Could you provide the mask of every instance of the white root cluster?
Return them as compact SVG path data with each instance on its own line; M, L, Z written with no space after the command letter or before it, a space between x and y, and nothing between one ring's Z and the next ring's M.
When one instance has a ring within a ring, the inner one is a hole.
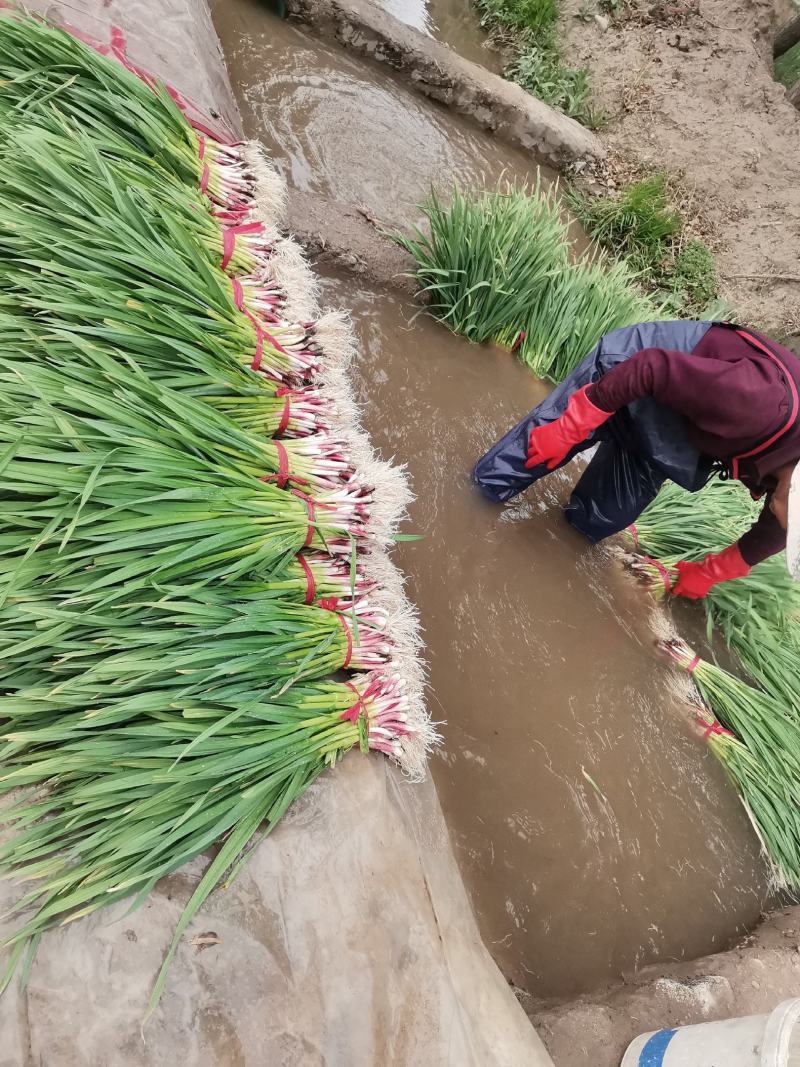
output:
M338 442L348 470L342 489L343 507L352 507L357 499L364 515L362 546L357 562L360 583L367 589L368 603L357 600L351 609L382 627L387 662L358 679L359 692L371 686L380 696L385 708L403 707L401 716L386 710L370 736L370 744L393 757L412 780L424 776L428 752L440 739L424 705L425 679L422 663L422 642L417 612L405 593L403 577L388 555L396 531L413 499L404 470L382 459L374 449L361 423L361 414L351 386L351 370L356 351L352 325L346 313L320 310L318 284L297 242L279 233L286 202L286 185L257 142L249 142L240 147L239 165L250 177L252 204L247 219L263 224L254 249L259 274L243 281L274 296L266 329L300 326L310 334L316 359L311 376L306 365L301 374L304 394L317 397L323 431Z

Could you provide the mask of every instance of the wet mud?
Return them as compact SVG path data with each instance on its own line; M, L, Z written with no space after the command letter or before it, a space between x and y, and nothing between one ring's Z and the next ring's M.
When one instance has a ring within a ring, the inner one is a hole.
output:
M377 0L380 7L401 21L445 44L462 57L476 63L497 74L502 73L503 63L501 53L488 45L486 33L481 28L477 10L472 0Z
M395 225L419 218L418 205L426 198L433 184L446 193L455 180L467 188L494 184L502 177L523 180L536 172L536 163L527 153L501 145L467 120L420 96L393 74L365 65L336 46L315 39L272 14L260 0L215 0L211 8L240 104L246 133L262 141L293 191L313 195L334 205L355 205L376 224Z
M423 620L430 672L432 714L446 721L444 751L432 768L455 848L487 945L509 979L539 997L567 997L592 989L650 962L689 959L726 948L757 921L767 893L766 875L754 833L725 774L698 737L672 671L653 651L649 601L605 551L592 548L564 523L560 508L576 475L570 468L502 508L487 503L470 484L469 467L488 446L543 396L546 388L506 353L471 346L424 316L409 325L414 309L392 295L361 289L352 278L330 278L325 285L328 302L352 309L359 340L358 388L368 430L385 454L407 464L417 498L410 527L425 539L399 546L398 554Z

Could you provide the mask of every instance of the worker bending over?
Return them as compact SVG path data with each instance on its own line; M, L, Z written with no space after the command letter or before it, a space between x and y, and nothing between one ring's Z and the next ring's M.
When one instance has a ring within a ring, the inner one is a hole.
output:
M800 426L800 361L786 348L756 332L727 324L693 321L642 323L606 334L576 370L477 463L473 476L486 495L496 502L506 501L591 446L599 446L577 483L566 508L567 521L595 543L629 526L655 497L666 478L693 492L701 488L713 474L742 481L754 497L765 499L758 521L735 544L696 563L678 563L679 577L671 592L691 599L703 598L716 583L747 575L754 565L786 547L789 572L800 579Z

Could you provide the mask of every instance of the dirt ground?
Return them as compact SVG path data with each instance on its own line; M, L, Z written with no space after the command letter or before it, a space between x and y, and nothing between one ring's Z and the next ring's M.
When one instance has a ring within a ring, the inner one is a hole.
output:
M604 992L549 1009L526 1006L557 1067L617 1067L628 1044L634 1037L652 1030L771 1012L779 1003L797 995L800 985L800 908L788 908L773 915L762 924L755 934L735 949L674 966L645 968L633 981L617 985Z
M563 0L563 27L571 62L590 68L596 100L609 121L601 136L613 155L681 173L689 190L695 191L701 216L695 223L717 253L723 293L734 305L741 319L792 336L800 334L800 159L799 146L800 114L787 100L785 89L771 78L771 42L774 28L786 18L788 0L621 0L622 12L614 17L600 14L594 0Z

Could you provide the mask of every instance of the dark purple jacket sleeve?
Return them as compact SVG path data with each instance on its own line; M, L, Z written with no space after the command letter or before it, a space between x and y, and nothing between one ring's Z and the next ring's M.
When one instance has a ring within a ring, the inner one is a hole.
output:
M749 358L727 360L708 358L662 348L648 348L640 351L610 370L587 391L587 398L603 411L614 412L642 397L650 397L678 412L702 432L713 434L716 440L759 439L767 435L775 423L777 411L773 382L765 379L763 369ZM785 390L778 384L778 397L785 397Z
M786 545L786 533L769 508L769 497L767 497L762 511L757 520L750 529L739 539L738 543L741 554L746 563L752 567L758 563L784 549Z

